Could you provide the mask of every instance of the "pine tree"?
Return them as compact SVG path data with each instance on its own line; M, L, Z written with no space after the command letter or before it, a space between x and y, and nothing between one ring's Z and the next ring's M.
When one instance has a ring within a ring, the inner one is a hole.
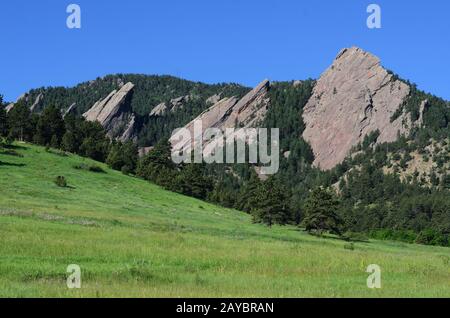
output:
M73 153L77 153L79 148L79 146L77 140L74 135L73 132L69 131L67 131L64 135L61 142L61 148L66 151Z
M99 161L104 162L109 152L110 146L110 141L106 134L104 129L99 122L92 122L81 120L79 124L79 133L81 136L82 144L80 145L79 154L93 159Z
M7 113L3 103L3 97L4 96L0 95L0 137L5 137L7 134Z
M60 110L53 106L50 106L45 108L38 120L36 127L36 140L39 144L43 145L47 145L49 144L53 147L58 148L65 132L65 124L61 114Z
M145 179L156 183L163 186L168 186L173 180L174 173L176 168L175 165L171 159L171 145L168 139L162 139L148 154L139 160L136 173L139 176Z
M138 157L138 151L137 147L133 142L129 141L124 143L120 142L113 142L107 158L106 163L112 168L123 172L127 174L134 173L136 168Z
M255 198L255 205L252 210L252 214L255 222L263 223L270 227L275 224L285 225L292 219L292 215L289 209L289 194L286 188L277 180L272 176L261 184L258 188L257 194Z
M342 221L337 213L339 206L339 202L334 192L333 191L321 188L316 188L311 193L305 203L304 209L305 215L302 225L309 233L316 233L320 235L325 231L329 231L331 233L341 235L341 229Z
M213 190L213 184L211 178L206 176L204 164L198 164L192 163L186 165L181 171L176 178L174 184L171 185L172 189L183 194L197 198L203 200L207 198L209 193Z
M257 206L258 201L257 197L259 188L261 186L261 182L256 172L252 169L251 175L249 181L243 186L239 195L237 208L242 211L249 213L251 212L253 208Z
M31 113L28 107L22 102L18 102L10 111L8 114L8 120L9 136L12 138L16 138L22 141L31 141L33 134L33 123Z
M53 135L51 139L50 144L51 147L56 149L59 148L60 144L60 143L57 136L55 135Z

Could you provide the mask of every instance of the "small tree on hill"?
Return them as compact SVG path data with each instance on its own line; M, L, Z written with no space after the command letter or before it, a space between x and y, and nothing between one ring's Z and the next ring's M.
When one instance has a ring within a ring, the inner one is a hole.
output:
M0 95L0 137L6 137L7 133L7 113L5 108L3 104L3 97L4 96Z
M314 233L320 235L324 232L327 231L331 233L341 235L341 229L342 221L337 212L340 204L334 192L333 191L321 188L317 188L312 191L305 203L304 209L305 217L301 225L310 233Z
M261 185L261 181L258 176L254 170L252 170L251 175L249 180L243 187L239 194L238 203L238 209L246 212L250 213L253 208L257 206L258 200L257 196L259 188Z
M162 139L148 154L139 160L136 173L139 176L145 179L166 187L168 187L171 182L173 182L176 167L171 158L171 145L168 139Z
M181 171L175 179L175 181L171 184L170 189L181 193L190 196L203 200L207 198L209 193L212 191L214 186L212 180L206 174L205 168L203 164L190 163L183 167Z
M292 217L292 215L289 209L289 195L287 189L277 180L272 176L258 187L255 203L251 213L252 213L254 221L268 225L269 227L275 224L286 225Z
M134 173L137 164L138 156L138 150L136 145L133 142L129 141L124 143L120 142L113 142L107 158L106 162L111 168L128 173Z
M44 109L37 123L36 128L36 140L39 144L44 145L50 145L55 148L59 147L62 139L65 132L65 125L60 110L53 106L49 106Z
M24 103L20 101L12 108L8 114L8 120L9 136L12 138L16 138L22 141L26 140L30 142L33 134L33 126L31 113L28 107Z

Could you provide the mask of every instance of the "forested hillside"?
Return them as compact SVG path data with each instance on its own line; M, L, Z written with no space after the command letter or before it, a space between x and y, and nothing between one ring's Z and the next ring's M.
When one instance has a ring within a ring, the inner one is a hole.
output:
M233 96L242 96L250 90L238 84L216 84L212 85L184 80L170 76L153 76L134 74L117 74L110 75L69 88L65 87L45 87L31 90L19 98L15 105L22 104L32 110L33 113L40 113L44 108L52 106L65 111L71 108L71 112L79 116L88 110L97 102L103 99L113 91L118 90L126 83L130 82L134 84L133 94L131 100L131 110L136 113L136 120L138 128L138 145L143 146L152 146L163 137L168 138L174 129L183 126L212 104L207 99L214 97L223 98ZM163 112L160 116L149 116L150 112L157 106L163 103L169 104L173 99L188 97L183 100L183 107L179 107L170 111Z

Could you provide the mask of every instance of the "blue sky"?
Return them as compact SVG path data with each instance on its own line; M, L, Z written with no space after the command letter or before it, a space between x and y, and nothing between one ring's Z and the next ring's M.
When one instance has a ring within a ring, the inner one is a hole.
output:
M235 82L253 86L263 79L282 80L317 78L330 64L341 48L356 45L381 57L383 65L417 84L420 88L450 100L450 0L417 1L413 0L343 0L339 1L265 0L159 0L70 0L16 0L0 3L0 91L10 102L29 89L44 86L69 86L111 73L168 74L209 83L220 82ZM82 27L79 31L66 28L66 7L71 3L80 4L82 12ZM382 29L372 30L366 27L366 8L371 3L378 3L382 9Z

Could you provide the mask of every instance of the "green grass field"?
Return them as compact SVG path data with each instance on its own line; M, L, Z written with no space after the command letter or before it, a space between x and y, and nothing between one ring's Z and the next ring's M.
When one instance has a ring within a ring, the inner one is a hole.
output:
M346 242L334 238L322 239L310 236L293 227L267 227L253 223L248 215L169 192L149 183L111 170L101 164L106 173L97 173L73 168L75 164L95 162L74 155L64 156L47 152L44 148L21 143L15 151L22 156L0 150L0 297L446 297L450 297L450 249L388 242L355 243L354 250L344 249ZM68 289L66 285L66 269L69 264L78 264L82 271L82 289ZM382 271L382 289L369 289L366 284L367 276L366 269L369 264L378 264ZM58 174L66 177L69 188L59 188L53 182Z

